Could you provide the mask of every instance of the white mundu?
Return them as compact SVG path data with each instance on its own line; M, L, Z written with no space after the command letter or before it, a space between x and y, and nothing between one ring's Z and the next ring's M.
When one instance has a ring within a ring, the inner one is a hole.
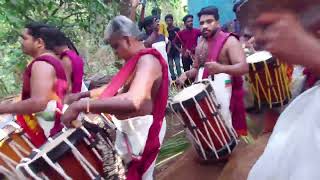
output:
M320 86L316 86L299 96L286 108L286 109L280 116L271 136L264 152L252 168L249 174L248 180L316 180L320 179L319 163L320 161L320 118L319 120L320 106L319 102L320 96Z
M117 128L115 147L118 153L122 158L127 165L132 160L132 156L138 157L142 154L145 147L149 131L150 128L153 122L153 115L147 115L145 116L141 116L128 119L124 120L118 120L112 115L112 120ZM142 178L144 180L149 180L153 179L153 173L155 165L155 160L152 165L148 169L145 173ZM165 134L166 130L166 121L164 118L162 127L160 132L159 137L160 144L162 144Z

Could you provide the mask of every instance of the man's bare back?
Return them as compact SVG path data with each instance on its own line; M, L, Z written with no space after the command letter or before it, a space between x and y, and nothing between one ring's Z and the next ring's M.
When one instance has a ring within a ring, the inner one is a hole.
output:
M162 75L161 66L159 62L154 56L150 55L146 55L142 56L137 65L134 75L128 80L126 84L118 95L119 95L127 93L134 88L138 91L143 91L143 87L145 86L149 86L145 89L148 89L146 96L149 97L145 102L142 107L139 111L134 113L123 115L117 115L115 116L119 119L126 119L134 117L146 115L150 115L152 111L153 107L153 103L157 98L156 96L160 87L162 79Z

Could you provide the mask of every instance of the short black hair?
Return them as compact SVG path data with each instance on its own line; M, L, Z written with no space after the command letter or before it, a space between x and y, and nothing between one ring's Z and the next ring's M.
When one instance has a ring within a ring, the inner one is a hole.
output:
M155 16L159 14L161 14L161 9L158 7L156 7L152 9L151 13L154 17Z
M198 14L197 13L199 20L201 16L204 15L213 15L215 19L216 20L218 21L220 19L219 12L218 8L214 6L210 6L202 8Z
M172 14L168 14L165 16L165 20L170 19L174 20L173 19L173 15Z
M40 38L44 41L46 49L54 51L57 46L61 46L65 45L76 52L78 55L78 52L76 48L70 39L61 31L56 27L54 26L39 22L32 22L25 25L25 28L28 29L28 33L33 37L36 38Z
M154 23L154 19L157 17L154 16L147 16L147 18L146 16L141 24L143 29L144 28L145 30L146 27L152 25Z
M63 41L61 40L64 38L60 37L60 35L59 30L55 27L50 25L38 22L33 22L28 24L27 25L26 23L25 28L28 29L28 34L29 34L36 39L40 38L41 39L43 40L45 44L45 48L48 50L54 50L55 46L56 48L57 42Z
M183 21L184 23L190 18L194 19L192 18L194 18L193 15L189 14L183 17Z

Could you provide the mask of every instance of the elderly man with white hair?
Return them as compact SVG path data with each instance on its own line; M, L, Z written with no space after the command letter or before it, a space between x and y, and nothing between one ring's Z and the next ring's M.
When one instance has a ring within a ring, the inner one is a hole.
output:
M117 127L117 133L115 145L116 149L127 165L127 179L153 179L153 174L156 158L159 152L160 146L164 137L166 126L164 118L166 105L168 97L168 87L169 85L167 64L159 52L154 49L145 48L143 42L139 41L140 32L136 24L129 19L123 16L116 16L108 25L105 30L104 41L112 47L117 56L125 61L124 65L118 73L106 87L99 89L73 95L76 100L85 97L90 97L90 100L78 101L72 103L63 116L62 120L67 126L71 126L71 122L76 118L80 112L103 113L113 114L113 121Z

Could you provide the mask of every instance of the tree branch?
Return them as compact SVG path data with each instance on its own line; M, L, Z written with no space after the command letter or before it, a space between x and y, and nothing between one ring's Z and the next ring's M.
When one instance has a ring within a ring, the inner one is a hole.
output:
M75 12L77 13L72 13L65 17L61 18L61 22L62 22L67 19L71 17L72 16L78 15L85 14L85 12Z
M59 6L55 9L53 11L51 14L51 16L54 16L62 6L63 6L64 2L63 0L60 0Z

